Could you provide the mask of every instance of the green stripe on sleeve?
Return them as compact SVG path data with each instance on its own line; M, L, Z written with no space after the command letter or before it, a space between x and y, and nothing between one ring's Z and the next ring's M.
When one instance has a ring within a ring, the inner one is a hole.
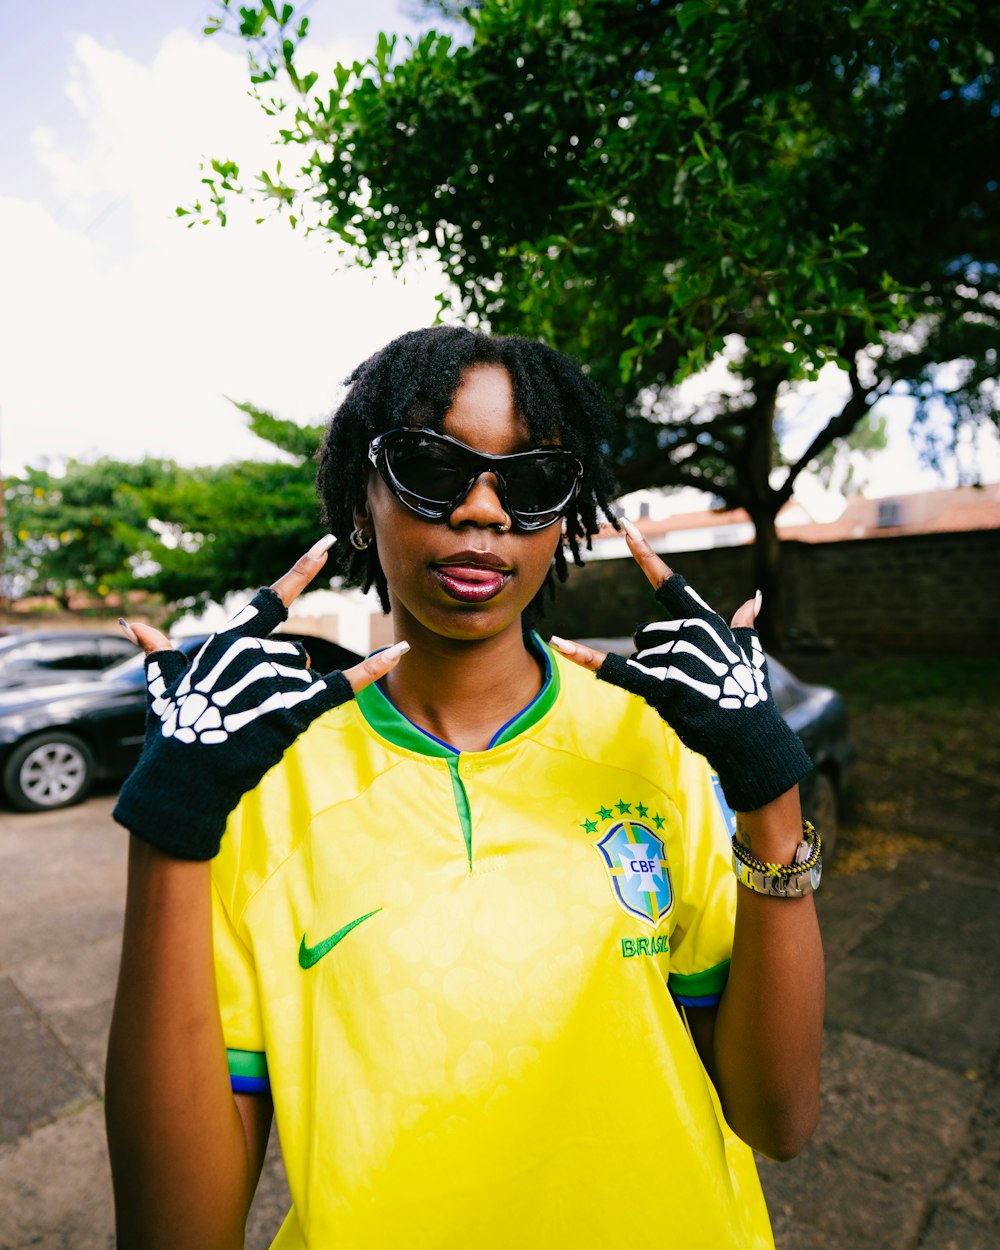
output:
M233 1049L227 1049L227 1057L230 1076L267 1080L268 1076L268 1070L266 1057L265 1053Z
M725 987L729 975L730 961L726 960L712 967L696 973L686 974L671 972L668 979L669 990L676 995L686 998L701 998L720 994Z

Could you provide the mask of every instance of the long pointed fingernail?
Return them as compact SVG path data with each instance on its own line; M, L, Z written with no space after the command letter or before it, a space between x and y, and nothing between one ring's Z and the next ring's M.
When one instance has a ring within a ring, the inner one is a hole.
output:
M635 541L640 542L644 541L642 533L631 521L624 517L620 518L621 524L627 535Z
M405 640L394 644L384 650L383 655L386 658L390 658L395 659L407 653L410 649L410 644Z
M331 534L327 534L316 542L309 550L307 554L313 557L318 557L325 553L336 541L335 536Z
M565 654L570 655L574 654L576 650L576 644L567 641L558 636L552 635L549 640L551 645L557 650Z
M761 590L758 589L755 594L754 603L754 610L755 616L759 614L761 610L763 596Z
M139 641L131 627L124 618L119 617L118 623L126 637L135 645L140 645Z

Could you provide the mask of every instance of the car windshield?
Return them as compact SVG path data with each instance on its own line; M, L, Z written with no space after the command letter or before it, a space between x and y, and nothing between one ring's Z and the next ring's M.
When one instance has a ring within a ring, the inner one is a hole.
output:
M783 665L769 655L767 660L769 681L778 707L781 712L785 712L803 700L803 690L801 685Z
M135 686L144 685L145 678L144 655L140 653L127 657L111 665L100 673L98 680L104 682L109 682L119 684L123 683Z
M138 652L111 665L100 674L100 680L119 683L123 682L133 685L143 685L145 680L145 654ZM196 635L173 641L174 645L188 656L205 640L206 635Z

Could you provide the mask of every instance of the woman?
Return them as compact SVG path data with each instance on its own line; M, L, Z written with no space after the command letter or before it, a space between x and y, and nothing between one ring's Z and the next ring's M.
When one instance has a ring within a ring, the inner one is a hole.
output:
M444 327L403 336L357 370L321 452L319 482L337 570L351 583L376 587L398 642L341 676L309 674L292 648L266 636L329 557L322 541L210 643L189 670L153 629L132 628L150 658L151 723L141 763L123 788L115 816L132 831L123 960L108 1055L107 1111L120 1247L239 1247L275 1109L293 1203L275 1247L525 1247L631 1245L639 1228L684 1249L773 1245L749 1147L785 1159L802 1147L816 1125L823 988L822 951L810 892L818 874L818 840L802 831L796 783L810 765L769 699L749 601L728 628L626 525L629 547L671 618L642 630L630 662L553 638L558 656L524 625L610 508L611 479L597 451L609 420L595 390L572 363L540 344Z

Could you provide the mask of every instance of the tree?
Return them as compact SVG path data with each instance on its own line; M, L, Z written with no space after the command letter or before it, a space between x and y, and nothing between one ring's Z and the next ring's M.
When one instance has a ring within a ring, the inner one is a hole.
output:
M233 590L271 584L277 570L289 567L316 539L319 529L319 509L312 468L302 456L291 462L248 461L192 470L150 495L148 502L156 518L157 541L146 541L145 554L157 567L145 583L172 603L188 606L214 599L220 601ZM299 438L302 429L290 422L286 424ZM261 414L278 425L277 419Z
M928 0L924 3L769 0L487 0L463 10L468 40L433 32L403 46L383 35L368 62L339 67L323 90L295 64L307 27L287 4L241 7L240 32L253 43L252 75L263 105L281 119L279 140L299 157L294 174L278 168L244 184L235 163L217 160L205 178L208 199L190 210L195 221L223 215L230 197L245 191L334 238L363 265L385 255L400 266L416 248L436 252L455 287L457 312L498 331L539 335L586 362L621 417L612 448L623 487L691 484L748 511L756 528L757 581L768 599L769 643L781 643L784 627L774 519L803 470L838 439L846 438L892 388L908 388L924 415L935 400L947 404L957 425L997 419L999 85L993 55L1000 42L1000 12L985 0ZM844 371L845 400L795 460L784 464L775 429L781 402L830 362ZM730 383L706 400L685 405L679 383L722 359Z
M141 558L134 545L134 534L146 526L149 515L145 501L148 492L170 480L177 470L171 461L148 459L131 465L105 457L88 464L71 458L59 473L45 468L27 468L23 475L7 478L4 490L6 537L4 545L4 575L9 595L50 594L66 608L73 593L84 592L101 598L113 590L125 590L136 582Z
M147 459L133 465L105 458L89 464L70 459L61 471L33 467L5 484L6 529L4 571L8 595L53 594L66 607L72 594L83 591L102 597L114 590L142 589L167 600L169 616L184 607L224 598L231 590L271 583L275 570L290 566L318 536L319 512L311 460L322 435L323 425L304 427L241 403L253 432L285 454L282 460L240 462L183 469L172 462Z
M277 569L288 567L317 539L320 512L311 461L322 437L323 425L302 426L241 402L236 406L246 413L251 431L282 453L282 460L247 460L221 465L181 469L153 484L142 496L147 523L129 535L134 555L133 564L143 571L139 585L165 598L172 615L211 600L222 601L232 590L270 584Z

